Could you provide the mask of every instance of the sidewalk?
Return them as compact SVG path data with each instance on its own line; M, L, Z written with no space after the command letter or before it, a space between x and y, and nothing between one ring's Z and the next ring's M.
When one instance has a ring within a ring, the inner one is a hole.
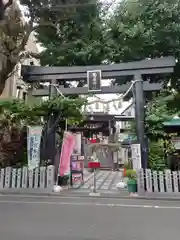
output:
M63 190L59 193L55 193L50 189L1 189L0 191L0 195L9 196L7 195L34 197L51 197L62 198L60 197L67 198L96 198L109 198L122 199L151 200L173 201L180 201L180 192L179 194L173 193L147 193L143 196L130 196L127 191L128 190L112 191L105 191L99 190L100 196L89 196L90 191L79 191L71 189L72 190L68 189Z

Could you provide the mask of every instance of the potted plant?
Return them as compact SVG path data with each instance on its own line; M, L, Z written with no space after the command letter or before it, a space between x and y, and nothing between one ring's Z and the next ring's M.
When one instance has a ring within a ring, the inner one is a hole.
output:
M128 177L127 184L128 192L131 193L137 193L137 175L136 171L132 169L128 169L126 172L127 179Z

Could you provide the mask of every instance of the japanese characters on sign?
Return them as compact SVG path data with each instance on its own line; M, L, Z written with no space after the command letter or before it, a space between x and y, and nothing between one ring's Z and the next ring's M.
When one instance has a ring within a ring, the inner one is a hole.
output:
M136 170L141 168L141 149L140 144L131 144L131 149L132 159L133 169L137 169Z
M91 71L87 71L87 79L88 87L88 91L101 91L101 70L93 70Z
M27 145L28 151L28 167L29 169L33 169L39 166L40 160L40 148L41 138L42 130L42 126L29 126L28 129Z

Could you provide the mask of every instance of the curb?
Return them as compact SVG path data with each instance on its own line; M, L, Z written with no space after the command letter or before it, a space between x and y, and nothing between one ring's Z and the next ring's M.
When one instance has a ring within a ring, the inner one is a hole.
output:
M30 193L12 192L14 193L6 192L0 192L0 196L12 196L37 197L43 197L66 198L84 198L105 199L109 198L114 199L139 200L152 200L163 201L180 202L180 197L173 197L175 198L167 197L160 197L142 196L122 196L116 193L108 193L110 194L104 193L100 193L100 196L89 196L89 193L66 193L61 192L60 194L51 192L49 193Z

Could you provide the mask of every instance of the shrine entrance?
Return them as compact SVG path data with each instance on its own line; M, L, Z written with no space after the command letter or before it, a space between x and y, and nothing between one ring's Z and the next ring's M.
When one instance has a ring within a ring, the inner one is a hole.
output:
M144 143L145 131L144 120L145 116L145 112L144 108L145 104L145 96L147 92L161 91L162 87L162 83L151 83L148 81L143 82L143 76L167 74L172 73L175 65L175 59L172 57L165 57L163 58L155 59L109 65L89 66L63 67L52 67L30 66L22 66L22 75L25 82L33 83L50 82L49 86L38 87L32 91L32 95L38 97L43 97L47 96L50 97L62 94L63 96L95 94L108 94L110 93L123 94L123 97L131 98L133 93L135 104L135 114L136 126L137 140L140 145L142 168L147 168L147 163L148 159L147 154L147 148ZM102 86L102 80L117 79L124 76L129 76L132 80L132 82L119 86ZM115 128L115 121L109 121L112 123L108 127L108 136L112 135L112 129ZM78 82L77 86L71 88L68 83L73 81ZM107 132L105 125L104 124L104 129L99 127L98 131L103 131L103 133ZM78 132L82 132L82 126L79 126ZM112 139L110 143L112 143L116 140ZM55 146L51 150L55 151ZM123 121L123 115L121 120L119 121ZM68 129L72 129L70 125ZM55 162L53 158L51 162ZM96 102L101 101L97 99ZM95 114L91 113L94 117ZM80 87L81 85L85 87ZM55 131L54 136L55 138Z

